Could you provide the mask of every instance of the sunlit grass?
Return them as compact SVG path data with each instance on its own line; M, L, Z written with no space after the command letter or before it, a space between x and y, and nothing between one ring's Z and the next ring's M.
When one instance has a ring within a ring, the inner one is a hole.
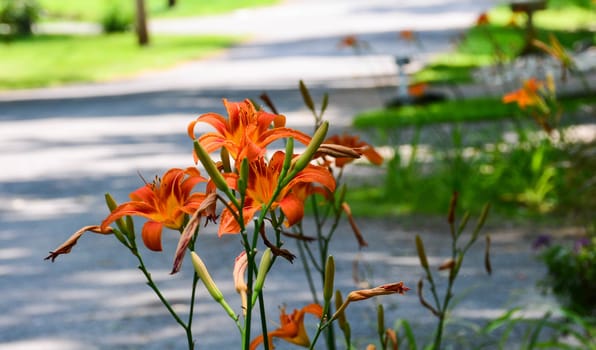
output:
M146 4L148 11L150 17L177 17L216 14L249 7L272 5L276 3L280 0L220 0L214 1L190 0L178 0L176 6L168 9L167 0L146 0ZM65 19L87 21L98 21L108 8L112 6L117 6L127 13L133 13L134 0L88 0L76 1L54 0L39 0L49 19Z
M119 77L129 76L147 71L166 68L180 61L199 59L231 45L240 39L236 38L219 36L151 36L151 46L141 48L136 44L134 34L114 34L112 35L92 36L39 35L25 38L15 38L10 41L0 41L2 71L0 69L0 89L27 88L56 85L74 82L102 81Z
M436 57L433 61L413 76L413 81L448 84L472 82L472 70L480 67L510 61L516 57L525 45L525 16L519 16L516 26L508 26L512 13L508 6L501 6L489 11L490 24L471 28L466 33L458 42L453 51ZM596 12L588 8L573 6L559 6L535 13L534 21L538 39L547 42L551 33L568 49L572 49L579 41L587 41L593 43L596 39L594 29L596 21Z
M353 124L356 128L364 129L371 128L385 129L441 123L474 122L495 120L511 118L516 115L517 109L516 104L505 104L498 98L488 97L462 100L451 100L423 105L415 105L381 109L363 112L355 116ZM558 99L562 108L567 112L572 112L586 105L596 105L596 97L572 97Z

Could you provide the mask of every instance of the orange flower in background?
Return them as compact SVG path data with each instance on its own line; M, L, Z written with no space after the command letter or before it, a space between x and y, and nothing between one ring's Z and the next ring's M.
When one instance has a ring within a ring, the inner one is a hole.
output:
M423 96L428 88L428 84L424 83L416 83L409 86L408 87L408 92L410 96L419 97Z
M490 23L489 18L487 13L483 12L477 17L476 21L476 25L479 26L486 25Z
M381 165L383 161L383 157L373 148L373 146L363 141L357 136L344 133L343 135L334 135L325 140L322 144L335 144L351 148L361 153L372 163L376 165ZM340 167L340 168L354 161L354 158L340 157L335 157L335 166Z
M340 48L343 47L353 47L357 46L358 40L355 35L348 35L341 39L338 45Z
M285 156L284 152L278 151L272 157L268 164L263 157L250 163L248 181L243 212L244 221L248 222L262 207L270 202L278 183ZM286 223L289 227L301 220L304 215L304 184L319 183L330 191L335 191L335 180L327 168L309 165L301 171L282 189L273 202L271 209L280 208L286 218ZM222 212L218 235L240 232L240 227L231 212L226 207Z
M516 102L521 109L524 109L528 106L532 106L537 104L541 102L542 98L538 93L538 91L542 84L534 78L531 78L523 82L523 87L520 89L512 92L503 96L502 101L504 103L511 103Z
M321 319L323 312L323 308L317 304L310 304L299 310L294 310L291 315L286 314L285 308L281 308L280 321L280 327L268 333L268 340L269 346L272 350L274 347L272 341L273 338L279 338L296 345L306 347L310 347L310 340L306 332L304 325L304 317L307 312ZM256 349L264 340L262 334L253 340L250 345L250 350Z
M400 38L406 41L414 41L415 39L415 35L413 31L411 30L403 30L399 32L399 34Z
M266 151L265 147L276 140L287 137L292 137L304 144L308 144L311 138L302 132L285 127L285 116L268 113L262 110L257 110L249 99L242 102L228 102L225 98L223 102L228 115L227 120L224 116L214 113L207 113L200 116L188 125L188 134L193 140L197 138L193 132L197 122L205 122L216 128L215 132L204 133L198 140L205 150L210 153L222 147L226 148L235 161L246 158L252 161L264 155Z
M105 231L112 222L127 215L137 215L149 219L142 228L142 236L144 244L150 249L156 251L162 251L161 238L163 226L177 231L183 227L186 213L192 215L199 207L207 195L203 193L190 193L196 184L206 181L195 167L184 169L175 168L167 171L161 179L157 179L152 183L148 183L130 194L131 201L121 204L105 218L101 225L101 230Z

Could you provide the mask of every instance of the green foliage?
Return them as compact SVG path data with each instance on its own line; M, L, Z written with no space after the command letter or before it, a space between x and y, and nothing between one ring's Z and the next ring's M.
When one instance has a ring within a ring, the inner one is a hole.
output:
M372 128L378 128L379 130L391 128L398 128L406 126L423 125L438 123L470 122L492 120L507 118L513 115L516 109L514 105L503 104L500 100L493 98L480 98L479 99L453 100L434 103L422 106L415 105L364 112L356 116L353 122L354 126L359 129Z
M111 33L124 32L130 30L132 26L133 22L133 13L125 8L120 3L116 1L112 1L110 6L104 10L103 16L100 21L101 26L104 33Z
M221 13L231 11L242 8L269 5L276 3L279 0L221 0L215 1L181 0L173 7L169 7L167 0L145 0L147 10L149 17L176 17L204 15ZM110 2L102 0L67 1L63 0L38 0L47 13L50 19L61 19L97 22L101 20L102 14L114 3L128 13L134 13L134 0L114 0Z
M0 0L0 24L4 24L8 26L9 30L9 34L16 35L32 35L32 25L39 19L40 13L40 8L36 0Z
M517 107L512 104L503 104L499 98L474 98L476 99L454 100L439 102L426 105L414 105L395 108L389 108L363 112L355 116L353 126L359 129L376 129L384 131L410 126L421 126L442 123L473 122L510 119L516 115ZM572 112L587 104L596 103L596 97L570 97L560 99L562 107L568 112Z
M414 82L422 82L446 84L455 84L471 82L473 70L482 66L493 65L510 61L516 57L525 44L525 23L520 21L517 26L507 25L513 14L508 6L501 6L489 11L490 24L472 27L462 36L456 38L456 44L453 51L436 57L425 67L413 75ZM577 42L589 42L594 43L594 33L592 27L594 21L593 8L590 9L589 0L566 1L562 0L551 0L547 10L537 12L534 21L538 40L548 42L548 34L554 34L565 48L572 49Z
M594 319L577 314L570 310L562 309L546 312L541 318L534 318L524 317L522 308L516 307L507 311L501 316L489 321L478 333L491 348L504 349L510 349L512 344L517 343L519 349L556 349L579 350L595 350L596 346L592 341L595 329Z
M497 120L474 123L469 122L497 118L499 108L506 106L495 98L466 101L450 101L427 106L409 106L404 108L374 112L357 117L355 124L377 134L376 144L383 144L393 149L393 156L385 161L386 175L384 184L379 188L368 186L352 189L347 197L355 213L374 216L416 214L441 214L448 205L451 193L458 190L461 204L477 214L483 202L491 202L497 215L506 217L537 218L546 213L557 214L553 219L573 216L576 223L596 227L593 213L596 209L596 193L593 184L593 175L596 170L596 161L593 156L595 144L554 144L547 139L536 139L541 133L530 119L512 113ZM577 110L596 102L593 98L565 98L561 102L565 111ZM517 142L513 143L503 138L507 131L516 133ZM375 202L374 210L369 207L370 200ZM485 116L494 112L494 117Z
M102 35L94 36L39 35L28 37L21 37L6 43L0 42L3 68L0 72L0 89L26 88L55 85L74 82L107 80L153 69L162 69L184 60L196 59L229 46L238 40L232 37L216 36L153 36L151 47L141 48L134 44L134 38L127 34L114 34L108 36Z
M596 294L596 239L585 238L575 242L573 247L559 244L548 247L539 255L540 259L544 262L547 268L547 275L539 284L547 291L551 291L558 297L561 302L571 310L581 315L592 316L596 316L596 300L594 297Z

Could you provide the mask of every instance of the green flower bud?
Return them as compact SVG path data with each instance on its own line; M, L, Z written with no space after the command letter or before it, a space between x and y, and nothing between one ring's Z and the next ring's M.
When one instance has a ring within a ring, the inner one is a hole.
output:
M325 303L328 303L331 299L333 295L334 285L335 264L333 256L329 255L325 267L325 273L324 286L323 290L324 298Z
M217 168L215 164L212 160L210 156L204 148L200 144L196 139L194 142L194 149L201 163L209 175L211 179L218 189L226 193L230 190L224 178Z
M416 235L416 246L421 265L425 270L429 270L429 266L428 262L423 243L419 235Z
M265 278L269 270L271 264L272 258L271 249L267 248L263 253L259 266L254 286L255 296L261 291L264 285Z
M314 134L309 144L306 149L296 160L292 169L288 175L284 180L286 183L296 176L296 174L305 168L310 162L312 158L317 151L319 147L325 139L328 129L329 125L328 121L324 121Z
M210 275L207 268L200 257L194 252L191 252L191 257L193 265L197 274L214 300L219 303L223 299L223 295L219 289Z

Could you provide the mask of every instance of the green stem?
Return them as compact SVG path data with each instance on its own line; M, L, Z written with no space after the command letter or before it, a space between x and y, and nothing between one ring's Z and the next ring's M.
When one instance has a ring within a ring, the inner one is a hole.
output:
M262 290L258 295L260 313L261 319L261 323L262 333L264 341L263 343L264 347L265 350L269 350L269 345L267 327L267 318L266 316L264 300Z
M195 272L193 274L193 279L191 291L191 297L189 309L189 313L187 325L187 339L190 345L192 343L194 349L194 341L191 334L193 318L194 312L195 300L197 284L199 280L199 275ZM195 234L189 245L189 250L194 251L195 242L198 235L199 234Z
M243 349L248 350L249 348L251 331L252 305L247 304L245 320L244 334L243 341ZM248 261L247 283L247 288L250 294L253 290L254 266L254 254L250 249L246 251ZM257 235L255 232L255 236Z
M162 303L166 308L179 325L184 329L187 337L188 345L189 350L194 350L194 343L192 335L192 331L190 327L185 324L184 322L173 309L169 303L162 294L159 289L154 282L143 261L141 256L137 251L136 247L133 247L132 252L137 258L139 262L139 268L143 273L147 280L147 284L156 294Z
M314 282L308 263L304 249L302 245L307 243L301 241L297 241L297 244L300 257L306 276L309 287L310 290L313 298L313 300L316 304L320 304L319 303L316 291L314 284Z

